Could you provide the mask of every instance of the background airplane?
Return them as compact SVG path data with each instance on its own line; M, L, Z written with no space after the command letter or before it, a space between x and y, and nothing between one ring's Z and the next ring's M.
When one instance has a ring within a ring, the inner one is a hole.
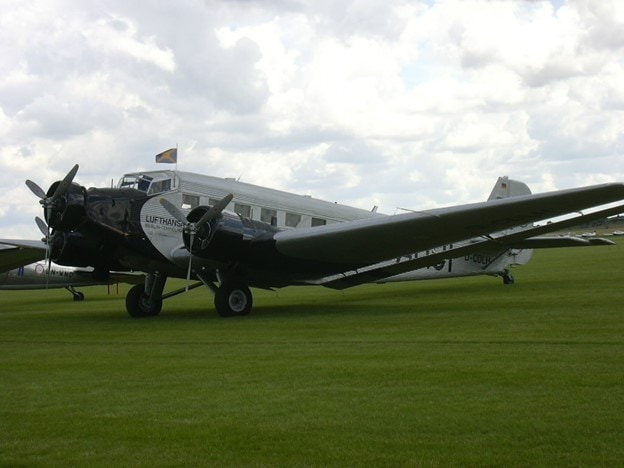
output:
M20 265L15 268L10 268L22 260L11 260L19 257L20 247L0 243L0 290L26 290L64 288L71 293L75 302L84 300L84 293L77 291L76 287L84 286L105 285L119 283L142 284L145 276L136 274L111 273L106 281L96 280L93 276L93 270L61 266L53 263L47 264L43 258L37 262L25 265ZM33 259L41 256L39 249L33 249L32 255ZM37 245L37 241L32 241L33 245Z
M364 283L412 278L417 270L434 268L450 260L451 275L459 259L503 258L506 252L548 246L579 244L576 239L545 239L544 234L623 212L624 184L609 184L531 195L525 184L501 177L488 201L390 216L230 180L177 171L159 171L125 174L116 188L86 188L72 182L79 168L76 164L63 180L53 183L47 193L31 180L26 183L40 200L49 226L46 238L52 260L62 265L93 268L95 277L105 278L112 271L143 271L147 273L145 283L132 288L126 298L126 310L133 316L147 316L160 314L163 300L183 292L184 289L162 294L168 277L198 279L214 293L217 312L223 316L244 315L250 312L252 305L251 287L274 289L291 285L317 285L341 289ZM583 210L615 202L620 205L588 213ZM534 223L564 216L568 219L544 224ZM506 268L497 274L511 280Z

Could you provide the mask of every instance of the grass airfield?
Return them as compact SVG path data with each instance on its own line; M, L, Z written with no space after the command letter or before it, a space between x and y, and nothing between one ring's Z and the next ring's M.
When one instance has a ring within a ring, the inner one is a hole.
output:
M514 270L517 284L503 287L501 279L475 278L360 287L341 292L315 288L288 288L276 292L254 291L256 308L248 318L221 319L214 312L211 294L202 288L166 301L160 317L136 320L125 314L124 295L128 287L120 286L120 295L107 295L107 287L83 288L87 300L76 304L65 290L0 292L0 466L34 465L149 466L194 465L227 466L571 466L621 466L624 452L624 241L619 246L538 251L529 265Z

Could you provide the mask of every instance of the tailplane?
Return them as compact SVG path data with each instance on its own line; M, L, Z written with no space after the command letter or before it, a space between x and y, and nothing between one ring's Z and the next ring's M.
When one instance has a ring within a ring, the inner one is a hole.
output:
M487 201L527 195L530 195L532 192L526 184L522 182L510 179L506 176L499 177Z

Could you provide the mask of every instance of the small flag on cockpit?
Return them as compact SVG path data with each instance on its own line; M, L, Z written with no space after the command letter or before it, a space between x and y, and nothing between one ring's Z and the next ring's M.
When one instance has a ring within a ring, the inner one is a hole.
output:
M177 148L172 148L156 155L155 160L156 163L160 163L177 164Z

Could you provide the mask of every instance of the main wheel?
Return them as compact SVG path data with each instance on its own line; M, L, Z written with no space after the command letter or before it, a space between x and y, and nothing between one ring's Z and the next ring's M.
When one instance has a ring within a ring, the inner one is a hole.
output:
M515 282L515 278L509 271L503 275L503 283L506 285L513 285Z
M150 301L148 296L145 293L145 286L139 283L131 288L126 297L126 308L129 315L136 318L158 315L161 311L162 307L162 298L154 301Z
M253 298L251 292L247 286L241 283L235 282L226 282L219 287L215 295L215 307L219 315L223 317L243 316L249 314L252 308Z

